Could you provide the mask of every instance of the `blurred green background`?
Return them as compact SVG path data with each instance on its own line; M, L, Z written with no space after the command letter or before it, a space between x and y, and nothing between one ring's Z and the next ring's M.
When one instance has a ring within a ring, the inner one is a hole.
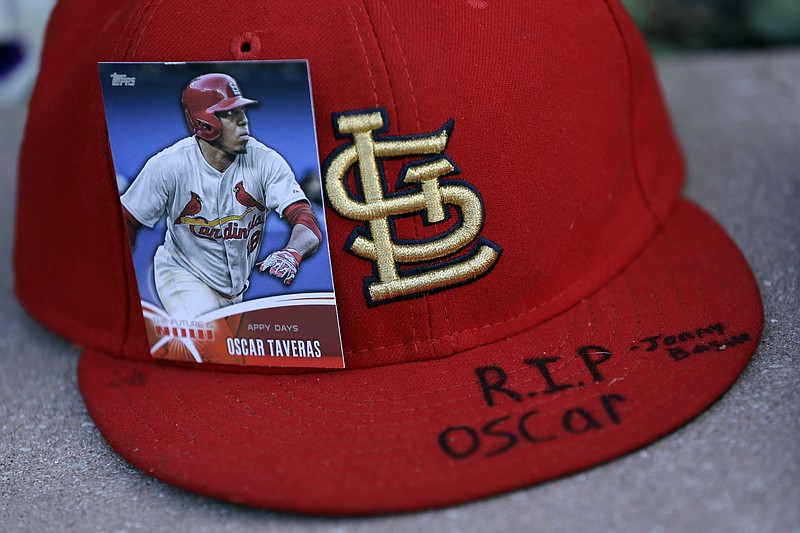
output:
M660 53L691 49L724 48L753 48L800 45L800 0L622 0L640 27L653 50Z

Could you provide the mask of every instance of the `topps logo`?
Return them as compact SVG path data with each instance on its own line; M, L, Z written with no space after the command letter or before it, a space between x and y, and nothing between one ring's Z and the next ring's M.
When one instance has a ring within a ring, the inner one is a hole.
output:
M129 86L131 87L135 85L136 77L129 77L124 74L120 74L114 73L110 75L112 82L112 86Z

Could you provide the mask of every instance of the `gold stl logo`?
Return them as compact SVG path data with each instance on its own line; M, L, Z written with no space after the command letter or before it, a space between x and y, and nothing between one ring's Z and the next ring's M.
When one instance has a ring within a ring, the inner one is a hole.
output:
M356 228L344 248L356 256L372 261L376 271L374 277L364 279L365 294L369 305L418 296L471 282L488 273L498 260L502 248L480 236L484 219L483 203L477 191L467 182L441 179L459 173L458 168L444 152L453 128L453 122L449 121L438 131L430 134L401 137L375 136L388 130L388 122L382 109L334 115L334 127L339 137L349 137L353 140L338 148L329 158L325 168L324 188L331 207L340 215L348 219L365 222L367 227ZM415 214L423 217L429 225L446 220L451 212L445 206L454 206L459 218L457 225L441 234L426 240L397 242L394 238L394 217ZM401 187L395 194L387 194L383 173L382 158L422 158L404 166L400 174ZM354 175L360 181L363 198L354 198L347 189L347 175L356 164L358 172Z

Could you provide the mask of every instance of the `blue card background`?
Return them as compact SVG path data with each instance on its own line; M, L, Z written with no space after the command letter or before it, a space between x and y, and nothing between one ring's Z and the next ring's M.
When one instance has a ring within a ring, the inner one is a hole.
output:
M251 135L279 153L285 158L310 200L320 223L325 220L320 198L319 168L307 64L299 62L188 63L171 64L151 63L101 63L99 69L111 148L120 195L124 192L150 157L189 134L180 99L183 90L190 80L199 75L211 72L221 72L234 76L244 97L259 101L247 110ZM254 270L250 277L250 287L244 294L244 300L289 293L333 292L326 233L323 226L323 242L314 255L304 260L292 285L286 288L280 280ZM157 247L163 243L166 229L164 217L151 229L143 227L139 230L133 256L139 290L142 299L161 306L154 285L152 270L153 257ZM290 227L273 211L267 218L259 261L274 250L282 248L288 240ZM111 86L111 73L122 74L135 78L135 86Z

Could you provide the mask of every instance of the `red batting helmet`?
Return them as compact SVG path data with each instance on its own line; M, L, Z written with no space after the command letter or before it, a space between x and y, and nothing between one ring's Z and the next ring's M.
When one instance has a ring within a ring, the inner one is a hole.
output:
M187 85L182 95L182 102L190 132L207 141L212 141L220 136L222 129L221 121L215 116L215 112L226 111L239 107L255 103L256 101L242 97L237 82L231 77L225 74L217 73L209 73L195 78Z

